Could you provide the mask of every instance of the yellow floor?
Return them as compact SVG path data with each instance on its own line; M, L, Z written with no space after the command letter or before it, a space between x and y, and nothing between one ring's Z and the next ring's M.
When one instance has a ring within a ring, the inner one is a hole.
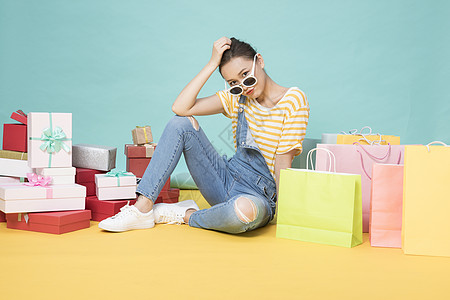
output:
M401 249L370 248L367 234L364 235L364 244L350 249L275 238L275 224L243 235L231 235L192 228L185 225L158 225L153 229L114 234L100 231L97 227L98 222L91 222L91 228L61 235L55 235L7 229L5 223L0 223L0 267L0 299L190 299L428 299L450 299L450 258L413 256L403 255Z

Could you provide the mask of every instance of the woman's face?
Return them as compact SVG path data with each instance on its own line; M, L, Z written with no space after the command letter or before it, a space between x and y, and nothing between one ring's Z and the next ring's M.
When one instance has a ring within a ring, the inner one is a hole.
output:
M221 67L221 72L223 77L230 87L231 86L241 84L243 79L251 73L252 68L253 64L253 60L243 57L234 57L227 63ZM255 64L254 76L257 78L257 82L254 86L249 88L242 85L241 86L243 89L243 95L253 98L257 98L261 94L264 89L265 81L265 73L263 69L264 65L263 59L259 53Z

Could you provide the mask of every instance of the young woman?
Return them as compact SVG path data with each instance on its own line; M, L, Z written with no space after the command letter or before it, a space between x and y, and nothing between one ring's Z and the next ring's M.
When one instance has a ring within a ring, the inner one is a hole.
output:
M153 227L155 223L186 223L193 227L215 230L230 233L241 233L264 226L274 217L276 203L280 169L290 167L294 156L300 154L309 116L309 105L303 92L297 87L286 88L275 83L264 70L265 64L262 56L248 44L233 38L222 37L214 43L211 59L195 78L183 89L173 104L172 109L176 114L166 125L155 152L137 189L138 200L134 206L126 205L118 214L99 223L101 229L115 232ZM203 196L212 207L208 209L200 210L193 200L189 200L174 204L153 204L179 160L183 152L189 171ZM236 152L233 157L220 156L211 144L193 115L210 115L220 113L231 118ZM205 98L197 98L201 89L217 67L230 88Z

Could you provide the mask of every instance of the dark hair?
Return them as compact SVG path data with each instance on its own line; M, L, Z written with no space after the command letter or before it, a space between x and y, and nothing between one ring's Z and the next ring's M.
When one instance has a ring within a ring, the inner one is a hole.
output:
M221 68L233 58L238 57L242 57L247 58L251 60L253 60L255 55L257 54L256 50L249 44L232 37L231 40L231 44L230 49L226 50L223 54L219 66L219 72L221 72Z

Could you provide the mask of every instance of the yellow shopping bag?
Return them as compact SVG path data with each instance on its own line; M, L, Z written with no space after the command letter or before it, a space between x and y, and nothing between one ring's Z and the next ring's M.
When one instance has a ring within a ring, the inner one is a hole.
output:
M396 136L389 135L385 135L372 133L372 129L368 126L364 126L358 133L357 129L350 130L348 133L342 132L344 134L338 134L336 138L336 144L350 144L359 143L363 145L400 145L400 137ZM366 132L363 130L367 129Z
M347 247L352 247L362 243L362 211L361 188L361 176L357 175L300 169L281 170L278 202L277 237ZM310 151L308 155L316 149L330 151L326 149L317 148Z
M438 142L446 147L436 146L429 146L417 145L405 146L404 175L403 211L402 240L402 247L405 254L427 255L438 256L450 256L450 147L441 142Z

